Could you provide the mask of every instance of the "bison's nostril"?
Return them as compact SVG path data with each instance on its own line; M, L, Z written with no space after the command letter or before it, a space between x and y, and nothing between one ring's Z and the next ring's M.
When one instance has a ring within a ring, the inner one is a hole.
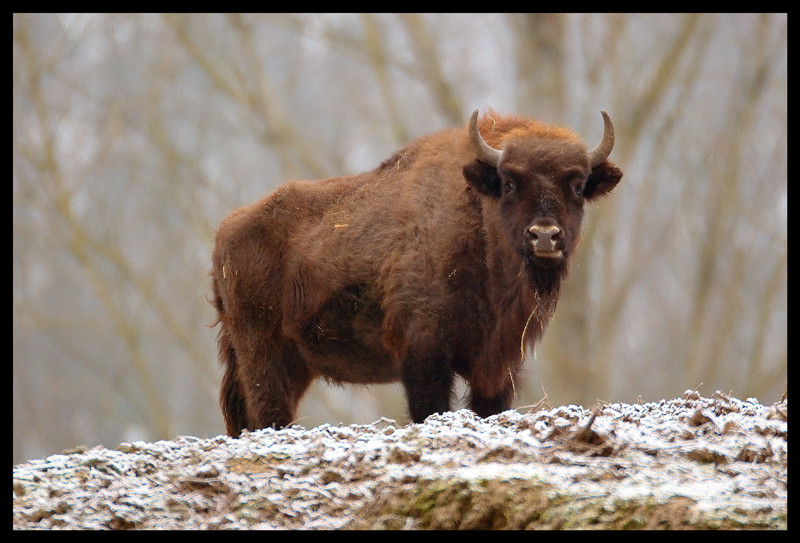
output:
M534 250L539 251L552 251L556 250L556 243L560 238L561 230L558 226L550 225L533 225L528 230L532 238Z

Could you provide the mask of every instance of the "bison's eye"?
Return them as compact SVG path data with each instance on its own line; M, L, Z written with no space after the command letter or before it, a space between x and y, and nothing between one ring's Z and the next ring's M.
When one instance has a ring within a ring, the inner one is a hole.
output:
M506 182L504 185L504 190L506 193L510 193L514 191L515 187L514 183L510 182Z
M585 176L581 172L573 171L567 174L565 181L567 185L573 193L578 199L583 199L583 194L585 182Z

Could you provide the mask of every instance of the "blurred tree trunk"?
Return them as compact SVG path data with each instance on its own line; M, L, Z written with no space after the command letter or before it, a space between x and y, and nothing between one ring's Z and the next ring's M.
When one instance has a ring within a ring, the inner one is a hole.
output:
M566 15L557 13L546 13L542 14L522 14L510 16L510 22L514 35L514 49L516 61L518 102L521 106L521 113L529 115L545 122L563 122L566 107L565 68L563 49Z
M415 55L415 59L421 73L421 78L424 84L429 88L431 97L450 124L457 125L463 124L464 111L457 94L450 81L446 79L438 53L435 33L428 28L422 15L418 14L401 14L399 17Z

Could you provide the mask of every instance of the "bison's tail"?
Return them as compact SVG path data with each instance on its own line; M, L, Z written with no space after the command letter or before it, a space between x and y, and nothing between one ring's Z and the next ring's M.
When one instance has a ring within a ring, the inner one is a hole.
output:
M236 353L231 344L229 335L223 323L218 339L220 363L224 364L225 368L220 393L220 403L226 426L227 433L233 437L238 437L243 429L248 427L246 407L237 377L237 366Z
M248 422L245 402L237 376L237 357L224 316L222 300L214 283L215 297L214 303L218 312L218 321L220 328L217 339L219 356L219 363L225 367L220 392L220 403L228 435L238 437L243 429L248 428Z

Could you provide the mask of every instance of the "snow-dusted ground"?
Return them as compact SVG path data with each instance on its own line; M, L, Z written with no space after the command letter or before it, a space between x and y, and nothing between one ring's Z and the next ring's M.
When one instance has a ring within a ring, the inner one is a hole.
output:
M244 434L239 440L224 436L205 439L183 436L170 441L124 443L114 450L97 447L31 461L13 467L13 528L416 528L630 527L787 528L787 399L770 406L717 393L708 399L688 390L682 398L646 404L606 404L593 410L577 406L565 406L528 413L509 411L483 420L467 410L432 416L425 423L399 426L388 418L369 425L338 426L326 425L308 430L296 426L278 431L268 429Z

